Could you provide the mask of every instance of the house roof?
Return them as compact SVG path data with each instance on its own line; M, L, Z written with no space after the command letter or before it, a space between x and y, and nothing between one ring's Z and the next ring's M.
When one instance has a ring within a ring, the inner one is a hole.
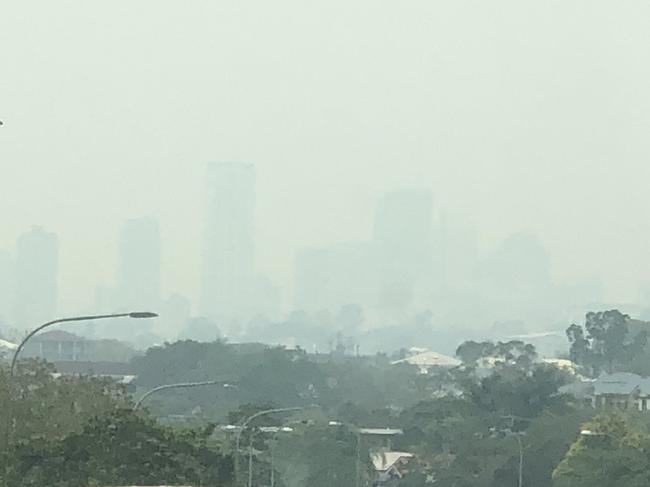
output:
M433 351L426 351L403 359L392 362L393 365L404 363L421 367L441 366L442 367L454 367L460 365L461 361L455 358Z
M402 435L404 431L400 429L388 428L358 428L358 434L370 435L385 436Z
M88 361L53 361L54 365L57 371L63 374L99 375L130 375L134 374L133 366L129 363L123 362L116 362L98 361L94 362Z
M32 338L33 341L42 341L71 342L75 342L84 341L84 338L74 334L61 330L51 330L37 335Z
M558 358L545 358L541 360L546 364L554 366L560 369L566 370L571 372L575 372L577 366L571 360Z
M393 451L383 451L379 452L374 452L370 454L371 460L376 471L383 472L390 470L397 463L401 460L405 460L413 458L413 454L407 452Z
M643 377L636 374L623 372L600 376L594 383L594 395L630 395L637 392L642 396L650 395L650 378Z
M110 379L120 384L127 385L131 384L137 379L137 375L125 375L103 374L92 374L88 376L99 379ZM51 374L54 379L57 379L67 375L68 376L75 374L64 374L57 372Z
M16 350L18 347L18 345L8 341L0 339L0 348L5 348L11 350Z

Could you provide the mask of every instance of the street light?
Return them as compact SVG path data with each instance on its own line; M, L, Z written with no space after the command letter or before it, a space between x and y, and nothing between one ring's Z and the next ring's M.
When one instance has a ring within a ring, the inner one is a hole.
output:
M144 319L157 317L158 315L152 312L132 312L128 313L124 313L104 315L78 316L80 317L63 318L51 321L39 326L30 332L22 341L15 350L11 364L10 377L13 378L15 367L19 353L20 353L29 339L42 330L56 324L69 322L88 321L116 318L123 318Z
M252 458L253 448L253 439L255 436L255 432L252 432L249 441L248 479L248 486L252 487L252 468L253 462ZM273 438L274 442L279 433L290 433L294 431L294 429L285 425L285 427L269 428L270 431L258 427L257 433L266 433L268 432L273 433ZM270 487L275 487L274 454L274 444L269 445L270 461Z
M224 380L213 380L209 381L195 382L178 383L162 385L154 388L145 393L135 404L132 411L136 411L144 400L151 395L157 392L164 390L176 388L187 388L203 386L214 385L223 385L224 388L235 387L234 385L223 381Z
M518 473L518 487L523 487L523 474L524 452L524 448L522 440L522 437L526 435L526 431L513 431L509 428L504 429L490 428L492 433L491 437L495 438L501 435L508 437L514 437L517 442L519 452ZM514 423L515 419L519 420L530 421L530 419L509 415L511 416L504 416L503 419L509 419Z
M360 453L361 439L361 428L354 424L348 422L344 423L340 421L335 420L329 421L328 426L332 426L339 427L344 426L356 435L356 441L355 464L355 487L359 487L360 483L361 469Z
M604 433L595 432L591 430L580 430L580 435L584 437L601 437L610 436Z
M261 411L250 416L243 422L237 434L236 439L235 469L235 474L236 480L238 480L239 474L239 465L240 441L242 432L244 431L250 422L259 417L271 414L287 412L301 411L313 407L319 408L319 405L313 405L309 406L294 407L278 408L274 408ZM249 472L249 486L251 483L251 472Z

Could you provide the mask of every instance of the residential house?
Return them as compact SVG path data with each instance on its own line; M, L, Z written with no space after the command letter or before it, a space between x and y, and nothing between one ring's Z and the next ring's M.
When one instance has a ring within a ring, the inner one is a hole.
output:
M134 393L136 389L135 381L137 377L133 372L131 364L127 363L113 362L64 361L53 362L57 372L55 377L65 376L66 377L90 377L110 380L119 385L127 393Z
M62 330L53 330L36 335L27 342L21 354L23 358L32 357L38 357L50 361L58 361L65 360L74 361L86 356L86 340L82 337L76 335Z
M408 473L408 463L415 456L409 452L392 451L377 451L370 454L371 460L376 473L376 476L372 483L373 487L392 487L398 485L399 481L404 475Z
M460 365L461 361L455 358L433 351L420 351L420 352L402 359L391 362L392 365L407 364L418 368L420 373L427 374L431 369L435 367L452 368Z
M63 330L51 330L36 335L27 342L21 354L22 358L37 357L52 362L84 361L89 362L127 362L135 355L135 351L128 345L117 340L101 339L88 339Z
M592 406L596 408L611 407L615 407L623 409L635 409L639 411L648 411L650 408L650 378L640 376L636 374L622 372L602 376L593 382L593 389L590 395Z

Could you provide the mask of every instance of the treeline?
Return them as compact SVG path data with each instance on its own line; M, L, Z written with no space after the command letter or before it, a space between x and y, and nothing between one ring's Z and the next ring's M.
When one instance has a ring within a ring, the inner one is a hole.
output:
M209 445L210 428L184 431L161 426L145 414L133 412L133 404L121 388L111 381L82 378L69 379L55 378L51 365L35 361L22 362L15 377L9 377L7 367L0 368L0 405L2 412L3 441L0 451L0 485L8 487L38 486L69 487L100 485L199 485L230 486L234 480L232 454Z
M414 454L402 478L394 480L396 486L497 487L517 485L521 460L523 485L539 487L647 485L646 473L650 468L648 421L641 412L593 417L594 411L559 391L576 377L540 360L533 346L519 341L461 343L456 354L462 364L453 368L432 368L427 374L405 364L394 365L388 356L350 357L335 354L319 355L256 344L182 341L150 349L132 364L139 378L136 397L161 384L218 380L233 387L211 386L154 394L134 413L132 398L115 382L86 378L56 378L50 365L35 361L23 361L13 379L0 367L0 403L4 433L1 448L2 486L69 486L155 484L230 487L252 475L254 485L285 487L370 486L375 475L369 455L385 452L389 445L358 433L358 427L395 428L404 432L391 438L390 449ZM585 375L631 369L643 363L648 353L644 326L615 311L588 314L584 327L569 327L570 354ZM236 431L227 424L240 424L256 412L285 407L304 409L259 417L241 434L241 450L236 450ZM163 426L160 420L180 417L190 420Z

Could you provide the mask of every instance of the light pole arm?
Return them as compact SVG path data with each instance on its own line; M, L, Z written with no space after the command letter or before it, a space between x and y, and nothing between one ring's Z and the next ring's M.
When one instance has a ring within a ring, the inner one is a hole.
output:
M288 412L304 410L306 407L289 407L287 408L278 408L265 410L252 415L245 420L240 429L237 433L236 442L236 450L239 451L241 434L246 428L250 422L259 417L269 414L284 412Z
M170 384L162 385L154 388L145 393L134 405L133 410L136 411L144 400L153 394L160 391L169 389L178 388L188 388L201 386L216 385L223 384L224 387L230 385L222 380L211 380L213 381L193 382Z
M64 318L51 321L41 325L30 332L22 341L16 349L13 356L10 372L10 378L14 376L15 367L19 354L22 350L29 339L42 330L53 325L66 322L87 321L112 318L129 317L133 317L133 313L119 313L121 314L100 315L84 316L68 318Z
M240 442L242 432L246 429L250 422L259 417L269 414L285 412L300 411L312 407L321 407L317 405L312 406L277 408L261 411L250 416L243 422L236 436L235 465L235 479L237 483L239 480L239 464Z

